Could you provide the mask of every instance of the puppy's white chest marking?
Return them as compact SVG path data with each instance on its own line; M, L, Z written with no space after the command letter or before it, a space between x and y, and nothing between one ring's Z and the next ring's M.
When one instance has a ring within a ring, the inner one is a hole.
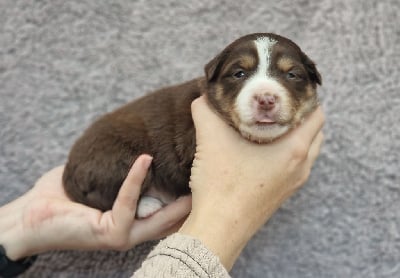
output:
M144 218L148 217L152 215L165 206L173 202L176 198L168 193L162 192L158 190L151 186L140 198L138 202L136 214L137 218Z
M137 207L136 214L137 218L146 218L152 215L162 208L165 204L160 200L156 198L149 196L142 196L139 201Z

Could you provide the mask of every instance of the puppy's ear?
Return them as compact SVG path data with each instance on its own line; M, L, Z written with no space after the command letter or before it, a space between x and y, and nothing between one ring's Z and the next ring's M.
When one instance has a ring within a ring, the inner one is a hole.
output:
M205 73L206 79L208 82L211 82L215 80L218 74L221 69L224 59L225 61L226 53L224 52L222 52L214 58L208 63L206 65L204 69Z
M311 80L313 82L317 84L322 85L322 79L320 74L317 69L315 64L307 55L303 53L303 62Z

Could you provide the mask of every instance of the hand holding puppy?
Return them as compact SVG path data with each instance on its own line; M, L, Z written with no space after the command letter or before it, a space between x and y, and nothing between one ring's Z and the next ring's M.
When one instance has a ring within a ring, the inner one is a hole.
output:
M147 155L142 155L135 161L122 186L111 210L105 212L71 201L66 195L63 188L61 178L65 166L57 167L42 176L31 190L16 200L0 208L0 242L5 247L8 258L15 260L30 255L58 249L92 250L101 249L127 250L142 242L161 238L176 231L181 225L191 207L191 196L183 197L167 206L148 218L140 220L135 219L136 204L139 197L141 187L152 159Z
M324 116L320 108L311 114L302 125L270 144L258 145L242 138L236 131L226 125L208 106L203 96L192 103L192 113L196 129L196 135L197 147L192 169L190 186L192 191L192 212L180 230L181 233L187 234L199 239L220 258L225 267L229 270L247 242L254 234L271 216L287 198L291 196L308 178L312 166L319 153L323 139L322 128L324 120Z

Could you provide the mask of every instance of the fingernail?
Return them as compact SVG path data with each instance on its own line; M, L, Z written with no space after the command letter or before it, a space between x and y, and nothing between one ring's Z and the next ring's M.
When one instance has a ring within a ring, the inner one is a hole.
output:
M143 164L143 168L145 168L147 170L150 166L152 162L153 158L152 156L145 154L146 155L142 155L143 162L142 166Z

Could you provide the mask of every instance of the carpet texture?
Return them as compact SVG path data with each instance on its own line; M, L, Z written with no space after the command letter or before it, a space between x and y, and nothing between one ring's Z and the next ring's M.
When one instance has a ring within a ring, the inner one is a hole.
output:
M10 0L0 3L0 204L4 204L27 191L41 174L55 166L64 163L71 145L88 125L97 117L154 89L188 80L203 74L203 66L230 42L242 35L255 32L274 32L291 38L316 62L323 77L323 85L319 91L327 119L325 130L325 144L308 183L284 205L250 242L236 263L231 273L235 277L400 277L400 65L400 1L338 0L267 1L263 0L222 1L118 0L113 1L95 0ZM128 252L52 252L41 255L35 265L22 277L128 277L153 246L148 242Z

